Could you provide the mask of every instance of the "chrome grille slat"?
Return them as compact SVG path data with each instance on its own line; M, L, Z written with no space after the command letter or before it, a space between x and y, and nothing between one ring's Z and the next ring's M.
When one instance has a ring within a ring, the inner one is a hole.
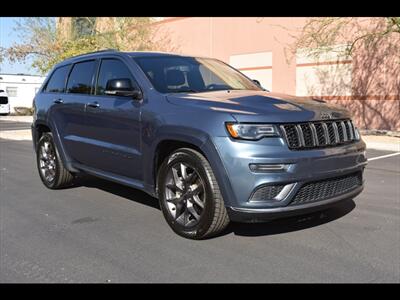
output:
M315 125L312 123L310 123L311 133L312 131L313 142L315 146L319 146L319 142L316 129Z
M354 138L354 132L352 123L349 119L347 122L347 124L349 128L350 136L350 140L353 140Z
M343 138L344 142L347 142L348 140L347 134L346 127L344 123L344 121L341 121L340 123L342 128L343 134Z
M304 147L305 145L303 132L300 125L296 125L296 129L298 133L300 145L300 147Z
M335 140L335 144L338 144L340 141L338 129L337 124L334 122L332 122L333 130L334 128Z
M328 129L326 123L322 122L324 123L321 123L324 131L325 141L326 139L326 145L329 145L330 143Z
M354 128L351 120L331 120L327 121L322 121L291 124L281 124L280 127L289 148L293 150L297 150L319 148L337 146L349 143L355 141Z

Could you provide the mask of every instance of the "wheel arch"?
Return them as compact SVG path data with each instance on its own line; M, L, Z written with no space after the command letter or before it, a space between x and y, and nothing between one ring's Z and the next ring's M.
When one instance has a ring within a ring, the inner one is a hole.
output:
M195 134L186 135L180 134L178 136L176 132L172 135L167 135L157 140L154 144L150 152L151 158L147 160L144 160L144 167L146 171L145 178L146 185L152 192L150 193L157 197L157 177L159 168L166 157L174 151L180 148L190 148L199 152L207 159L213 171L219 185L222 194L225 200L225 204L229 205L230 201L234 199L234 195L231 188L229 179L226 170L215 146L211 139L207 134L198 132Z
M53 139L59 153L61 159L66 169L71 172L80 172L72 166L72 162L67 153L62 142L57 129L53 124L37 120L32 126L32 135L35 152L37 147L37 144L41 137L46 131L52 133Z

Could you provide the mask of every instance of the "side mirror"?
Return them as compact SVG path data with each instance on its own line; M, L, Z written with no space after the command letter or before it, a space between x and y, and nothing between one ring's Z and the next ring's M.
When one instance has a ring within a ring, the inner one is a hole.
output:
M111 79L107 81L105 93L106 95L110 95L128 97L138 100L142 99L142 93L139 89L134 87L132 84L131 80L128 78L121 78L119 79Z
M265 91L270 92L269 90L264 88L265 87L262 87L260 82L257 80L255 79L251 80L255 83Z

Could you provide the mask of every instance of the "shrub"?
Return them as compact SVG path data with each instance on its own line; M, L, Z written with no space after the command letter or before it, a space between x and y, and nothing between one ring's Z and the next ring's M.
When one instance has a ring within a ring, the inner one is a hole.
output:
M25 107L14 107L15 113L15 115L24 116L29 116L33 115L33 108Z

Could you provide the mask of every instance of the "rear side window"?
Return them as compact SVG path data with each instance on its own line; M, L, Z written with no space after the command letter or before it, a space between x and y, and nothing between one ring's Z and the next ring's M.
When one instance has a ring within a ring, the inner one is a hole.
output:
M47 92L56 93L62 93L64 92L65 84L66 77L70 66L68 65L56 69L51 76L50 80L47 84L45 91Z
M131 80L132 86L136 85L131 73L125 64L121 61L117 59L103 59L101 63L96 89L96 95L103 95L106 88L107 81L111 79L126 79L126 78Z
M93 84L93 79L95 71L96 63L93 59L93 61L88 61L75 64L70 74L67 85L67 93L90 94Z

